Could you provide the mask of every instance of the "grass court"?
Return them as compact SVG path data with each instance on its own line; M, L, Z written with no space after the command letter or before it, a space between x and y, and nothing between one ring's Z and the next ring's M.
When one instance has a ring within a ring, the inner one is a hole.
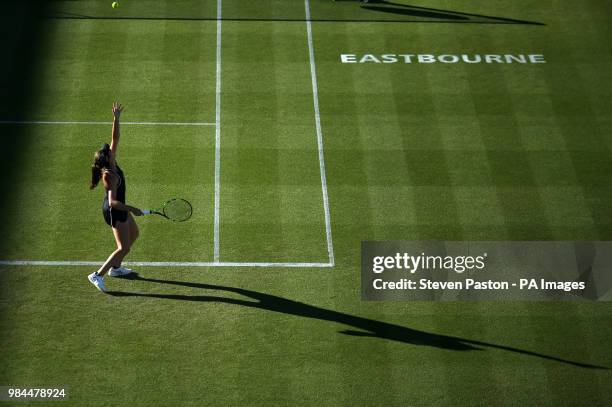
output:
M590 405L611 405L612 307L607 302L363 302L360 296L360 241L365 240L612 240L612 90L611 5L598 0L575 3L524 0L498 2L429 0L370 3L323 0L122 1L116 10L106 1L52 1L39 11L35 51L6 52L32 57L17 86L7 74L0 82L8 94L19 92L19 103L0 103L0 131L5 146L0 270L0 386L70 386L68 405ZM124 103L118 161L127 176L127 203L146 209L178 195L194 205L194 217L177 225L155 217L136 218L142 235L125 261L138 271L138 279L105 279L112 296L99 293L86 279L116 246L101 215L102 189L88 190L93 153L111 138L112 101ZM412 63L365 60L391 54L464 55L542 54L547 63ZM17 22L0 29L4 35L15 34ZM10 73L19 61L11 58L2 71ZM342 54L355 55L355 63L342 63Z

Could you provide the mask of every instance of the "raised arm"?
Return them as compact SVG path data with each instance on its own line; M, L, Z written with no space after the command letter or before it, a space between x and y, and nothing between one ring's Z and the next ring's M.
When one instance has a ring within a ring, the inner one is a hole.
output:
M117 102L114 102L112 109L113 115L112 138L110 146L110 149L115 155L119 141L120 135L120 126L119 122L120 120L120 116L123 110L123 106Z

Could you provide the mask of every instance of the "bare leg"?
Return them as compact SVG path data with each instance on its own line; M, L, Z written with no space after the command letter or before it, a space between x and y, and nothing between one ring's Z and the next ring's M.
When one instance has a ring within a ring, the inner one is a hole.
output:
M117 222L116 227L112 228L117 245L117 249L112 253L101 267L97 270L98 275L103 276L106 274L110 267L120 265L124 257L129 253L131 246L129 232L129 224L127 220L126 222Z
M128 239L129 241L127 245L131 249L133 246L139 235L139 230L134 218L132 214L128 213L127 221L125 222L128 226ZM111 264L112 267L117 268L121 267L121 264L124 256L115 260L117 261ZM124 248L127 244L123 244ZM119 248L119 242L118 245Z
M129 212L127 222L129 225L129 227L130 247L132 247L139 236L139 229L137 224L132 214L130 213Z

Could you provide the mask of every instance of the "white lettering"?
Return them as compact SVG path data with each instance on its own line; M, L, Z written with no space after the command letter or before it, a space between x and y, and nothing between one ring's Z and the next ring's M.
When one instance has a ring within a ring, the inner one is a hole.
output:
M485 55L485 59L486 63L493 63L491 62L503 63L502 57L499 55Z
M398 56L403 57L405 63L408 64L412 63L412 57L414 57L414 54L401 54Z
M546 62L543 55L539 54L530 54L529 57L530 62L535 64L536 63L546 63Z
M372 269L374 273L381 273L384 271L384 267L382 267L382 263L384 259L384 257L380 256L376 256L378 257L374 257L373 262L373 267Z
M398 59L396 55L394 54L384 54L381 56L382 58L383 63L397 63L398 61Z
M489 54L485 55L473 54L475 55L465 54L458 55L450 54L437 55L431 54L365 54L361 55L353 54L340 54L341 63L376 63L391 64L401 62L408 64L416 63L423 64L431 64L435 63L454 64L461 62L469 64L473 64L484 63L491 64L495 63L500 64L511 64L515 63L522 64L540 64L547 63L543 54Z
M463 54L465 55L462 55L462 60L467 63L481 63L482 61L482 59L480 55L476 55L475 54L474 59L470 59L470 57L471 56Z
M355 63L357 62L356 57L356 55L352 54L341 54L341 59L342 63Z
M459 57L455 55L442 55L438 57L438 60L443 63L456 63L459 61Z
M519 55L515 56L511 55L505 55L505 59L507 63L512 63L513 61L518 62L523 64L528 62L527 61L525 55Z
M435 63L436 61L436 60L434 55L424 54L420 54L417 56L418 58L419 63Z
M371 54L365 54L360 60L359 62L361 63L370 62L380 63L380 61L378 58Z

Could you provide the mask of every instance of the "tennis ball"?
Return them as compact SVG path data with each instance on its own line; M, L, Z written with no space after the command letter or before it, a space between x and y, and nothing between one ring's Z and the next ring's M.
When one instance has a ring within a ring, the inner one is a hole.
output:
M116 8L120 5L119 4L118 2L113 2L111 6L113 7L111 8Z

